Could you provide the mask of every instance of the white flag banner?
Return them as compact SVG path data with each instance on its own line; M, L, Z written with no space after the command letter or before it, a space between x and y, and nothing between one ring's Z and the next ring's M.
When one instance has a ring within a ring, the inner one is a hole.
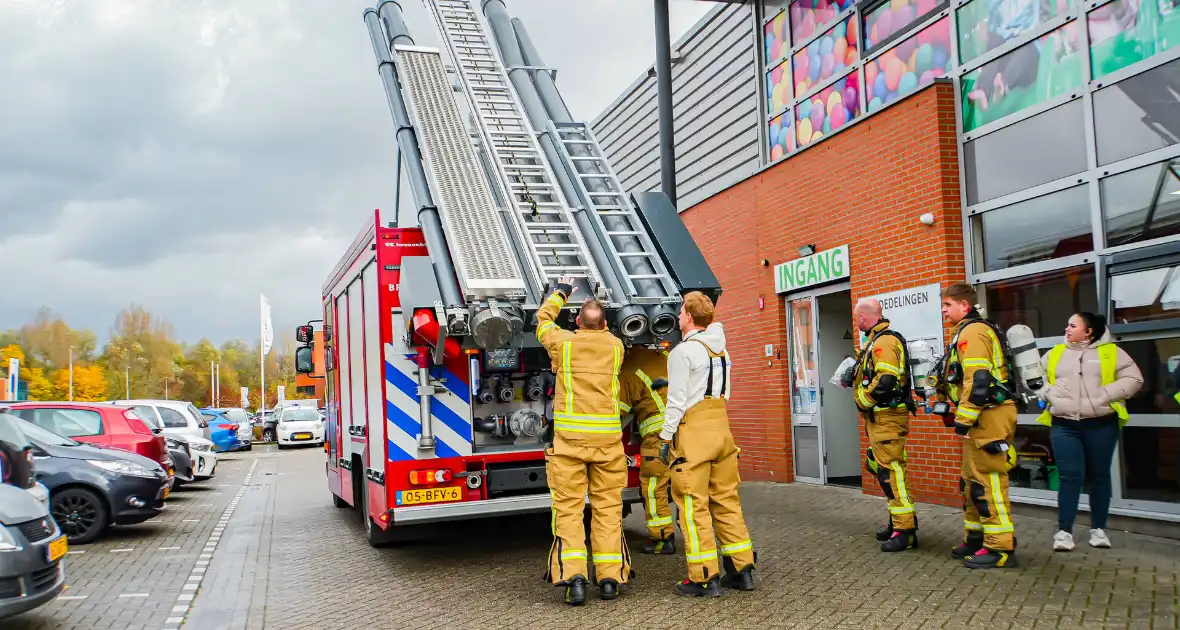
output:
M273 342L273 331L270 307L269 303L265 295L261 295L261 323L262 345L262 352L264 356L268 353L272 346Z
M246 410L249 406L248 397L248 391L249 391L247 387L240 387L241 399L241 407Z

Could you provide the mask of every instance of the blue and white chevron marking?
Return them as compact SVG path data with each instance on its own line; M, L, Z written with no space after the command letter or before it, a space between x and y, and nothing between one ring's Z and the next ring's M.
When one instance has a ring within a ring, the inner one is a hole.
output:
M412 354L407 354L390 344L385 344L386 416L389 461L398 461L418 459L417 443L421 433L421 425L419 421L420 401L417 392L417 367ZM442 377L447 392L433 397L431 408L436 446L435 455L441 458L472 455L471 389L455 375L443 368L437 368L434 377Z

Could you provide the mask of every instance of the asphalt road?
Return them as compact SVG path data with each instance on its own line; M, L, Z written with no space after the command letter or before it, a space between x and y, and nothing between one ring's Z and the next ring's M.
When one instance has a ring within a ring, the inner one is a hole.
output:
M161 522L131 527L68 558L69 588L64 597L4 628L39 628L275 628L567 628L585 626L656 629L723 628L1177 628L1180 605L1180 543L1111 531L1114 550L1095 550L1083 542L1069 555L1051 552L1052 521L1017 516L1021 568L998 571L968 571L946 554L959 535L960 514L944 507L920 506L921 549L883 556L871 536L884 510L881 500L847 490L803 485L745 484L742 497L759 556L759 590L706 601L676 596L673 585L684 573L683 557L649 557L638 553L644 534L641 514L630 515L626 524L638 576L615 602L598 601L595 591L585 607L572 608L560 603L559 591L541 580L549 541L548 516L477 521L418 529L415 541L377 550L364 543L361 522L353 510L333 508L323 477L323 451L314 448L279 452L266 448L224 459L208 488L179 491Z

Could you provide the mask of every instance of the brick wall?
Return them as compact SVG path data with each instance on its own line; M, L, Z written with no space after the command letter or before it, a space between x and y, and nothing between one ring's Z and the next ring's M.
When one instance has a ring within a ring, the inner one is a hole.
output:
M733 431L742 451L742 477L753 480L792 481L785 302L774 293L773 265L799 257L797 247L813 243L818 251L848 243L850 252L852 299L937 282L945 285L965 278L953 90L949 83L936 83L879 113L687 210L682 216L725 288L717 310L724 323L735 364L731 411ZM960 506L957 484L960 462L957 439L938 419L922 416L912 421L909 446L911 494L920 501ZM768 366L764 344L784 349ZM934 213L935 225L926 227L917 220L925 212ZM865 474L865 492L880 494L878 486ZM758 298L765 297L765 308L759 311Z

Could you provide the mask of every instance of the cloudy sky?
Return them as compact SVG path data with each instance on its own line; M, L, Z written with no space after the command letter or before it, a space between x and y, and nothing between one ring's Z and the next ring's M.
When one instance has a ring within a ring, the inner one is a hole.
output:
M348 0L5 0L0 6L0 244L5 262L4 297L0 302L0 329L20 327L43 305L56 309L73 326L90 328L104 338L119 310L134 302L171 321L180 340L258 338L258 293L269 296L278 334L317 316L321 283L374 207L388 207L393 197L394 130L361 14L368 1ZM507 0L510 13L522 19L547 63L558 68L558 84L575 117L590 120L642 73L655 58L651 0ZM673 41L715 5L710 2L671 0ZM420 45L438 43L421 0L406 0L407 22Z

